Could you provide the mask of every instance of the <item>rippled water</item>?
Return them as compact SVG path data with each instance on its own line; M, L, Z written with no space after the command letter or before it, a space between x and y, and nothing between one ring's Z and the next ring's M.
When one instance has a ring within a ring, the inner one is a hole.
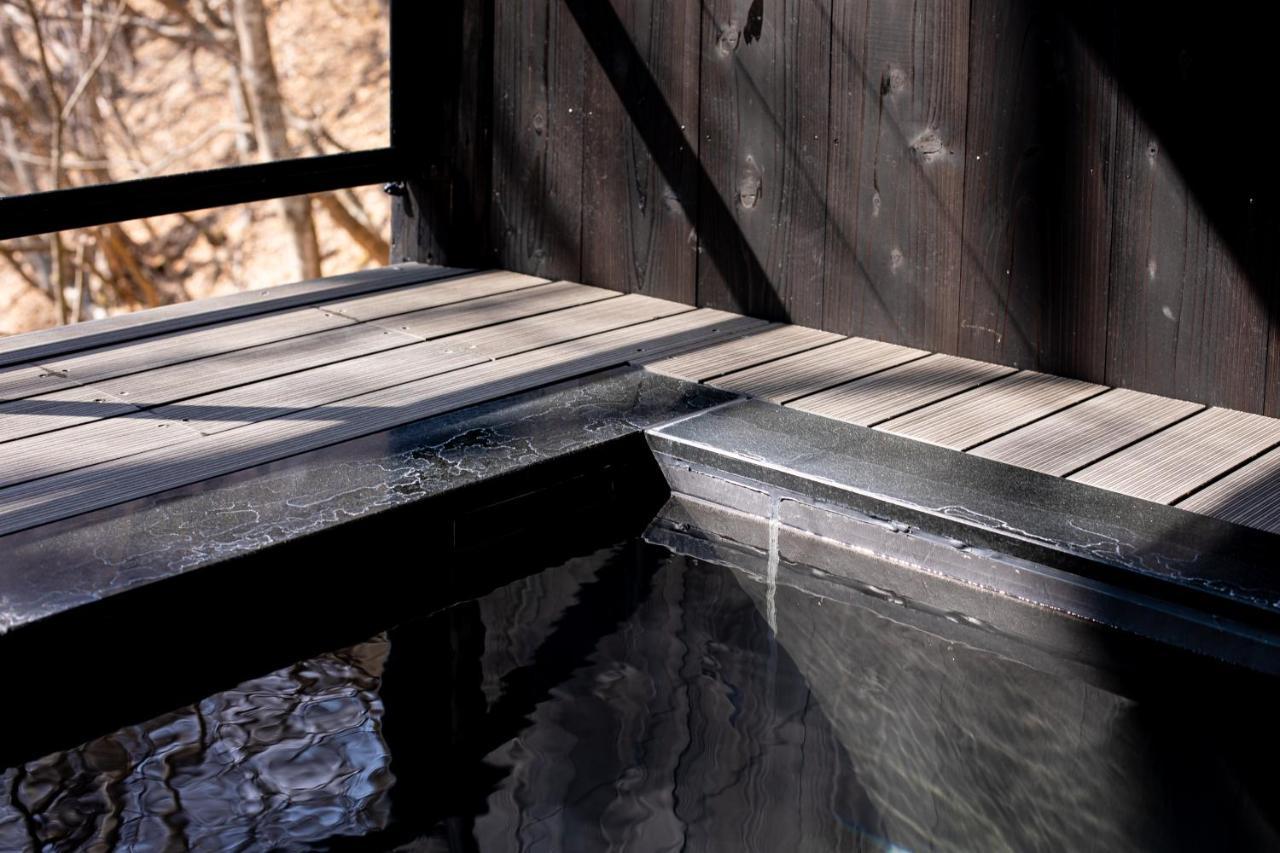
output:
M530 574L479 599L211 695L198 703L0 774L0 849L272 850L276 849L793 851L931 849L1276 849L1280 845L1268 796L1208 732L1187 731L1178 720L1094 685L929 629L899 608L821 583L780 584L770 607L764 586L749 576L628 542ZM776 612L776 633L768 629L764 613Z

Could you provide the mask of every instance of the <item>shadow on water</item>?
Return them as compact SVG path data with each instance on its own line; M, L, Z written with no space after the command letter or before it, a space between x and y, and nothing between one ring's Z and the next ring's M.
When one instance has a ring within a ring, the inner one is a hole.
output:
M521 578L532 567L512 554L514 581L484 595L394 627L357 646L311 658L173 712L4 772L7 801L0 806L0 837L7 843L78 845L97 837L128 846L209 845L258 849L321 845L328 849L381 849L435 837L452 850L501 849L551 842L556 849L592 849L622 838L717 841L743 832L744 849L778 849L773 840L815 840L832 806L848 826L875 828L876 815L798 674L727 571L687 572L684 563L634 539ZM781 790L808 763L822 768L815 790Z
M512 551L508 582L434 613L408 619L360 644L307 659L150 721L5 772L0 839L86 840L98 832L118 844L238 842L245 848L477 850L537 849L846 850L951 849L1262 849L1280 840L1259 779L1248 778L1216 743L1269 734L1222 732L1217 720L1110 691L1074 667L941 615L911 608L784 566L777 587L736 569L692 561L634 539L596 549L566 549L547 562L528 562Z

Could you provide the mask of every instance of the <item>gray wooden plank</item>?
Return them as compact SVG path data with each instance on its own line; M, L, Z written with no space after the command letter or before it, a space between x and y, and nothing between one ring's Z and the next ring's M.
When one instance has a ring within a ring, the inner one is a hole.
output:
M566 331L579 338L626 326L693 310L691 306L629 293L609 300L518 320L444 338L454 350L475 352L494 358L553 344L565 340Z
M751 320L703 309L629 326L587 338L578 338L515 357L496 360L345 399L336 417L324 417L324 409L303 411L173 445L156 447L127 458L120 458L0 490L0 535L72 516L279 459L483 401L622 364L637 354L660 353L696 346L716 336L740 332L740 323ZM127 418L117 418L100 424L117 424Z
M128 342L123 344L84 351L44 362L42 367L63 375L69 380L85 384L198 359L327 330L353 325L355 321L331 312L310 307L296 309Z
M347 397L452 371L498 357L532 359L546 358L528 350L561 344L580 337L584 326L579 322L563 322L553 325L554 338L540 332L532 337L518 332L520 321L503 325L507 344L501 354L458 345L459 335L398 349L378 352L189 399L155 409L155 416L181 421L207 435L259 421L286 416L343 400ZM725 334L760 322L725 314L721 319L729 324ZM711 314L701 313L695 322L701 333L697 341L705 340L712 332L701 332ZM648 330L639 330L638 346L652 348ZM589 350L597 346L596 338L585 338L582 345ZM550 357L570 350L553 349ZM317 417L332 417L332 413L316 412ZM618 314L634 320L627 310ZM644 349L632 349L628 357ZM650 304L639 299L642 307Z
M649 370L671 376L700 382L840 340L842 336L835 333L794 325L774 323L743 337L723 342L672 358L655 361L646 365Z
M96 421L77 427L21 438L0 444L0 487L53 476L97 464L134 455L168 445L189 442L200 437L198 433L179 422L151 417L150 413L144 412Z
M1136 497L1161 503L1175 502L1219 475L1280 443L1280 420L1228 409L1210 408L1092 465L1072 475L1069 479Z
M257 422L295 415L312 409L317 419L338 419L348 414L339 401L365 393L456 370L489 360L484 356L468 352L454 352L438 344L422 343L409 347L374 353L161 406L153 411L156 416L179 421L207 435Z
M1280 449L1271 451L1177 503L1180 508L1275 533L1280 533Z
M0 338L0 366L47 359L63 354L245 317L346 298L358 294L451 277L470 272L461 269L414 264L399 264L383 268L288 284L144 310L83 323Z
M848 338L714 379L709 384L722 389L780 403L811 394L823 389L860 378L926 356L924 351L862 338Z
M516 291L549 283L547 279L502 271L490 271L461 276L443 281L431 281L416 285L408 285L348 299L324 302L320 307L358 321L370 321L401 314L419 311L478 298Z
M1200 404L1166 398L1125 389L1112 390L973 448L970 452L976 455L1056 476L1064 476L1130 444L1134 443L1203 408Z
M138 407L110 396L95 388L75 386L37 397L0 403L0 443L138 411Z
M375 324L426 340L472 329L586 304L617 298L620 294L616 291L574 283L561 281L501 294L393 316L371 322Z
M38 365L23 365L0 370L0 401L19 400L53 391L77 387L77 383L55 372Z
M877 429L956 450L965 450L992 438L1105 391L1105 386L1033 371L1022 371L882 423Z
M175 365L113 378L94 386L140 407L154 406L352 358L383 350L393 349L419 343L416 337L375 326L358 324Z
M110 378L83 390L23 401L23 405L0 403L0 417L8 412L24 415L0 427L0 441L112 416L135 407L92 405L96 397L113 396L144 409L280 376L286 379L247 393L254 418L261 419L270 408L262 395L289 393L289 374L411 344L422 339L489 325L508 318L619 296L615 292L567 283L558 283L451 303L410 316L415 335L371 324L361 325L331 312L309 308L83 353L59 363L66 371L83 380L105 374ZM347 370L395 371L396 360L418 356L398 355L373 363L357 362ZM176 362L157 369L114 375L147 362L153 345L158 354L156 361ZM218 422L227 420L230 403L216 402ZM266 337L286 338L267 345L251 347L246 344ZM228 348L234 350L188 361L187 356ZM294 334L312 328L329 329L313 335ZM200 412L204 404L193 403L184 410Z
M832 388L788 403L790 407L864 426L872 426L904 413L964 391L980 384L1014 372L1012 368L941 354L935 354L871 376Z
M698 323L697 331L688 335L674 335L670 339L645 341L633 347L632 356L627 363L634 366L645 366L651 362L663 360L703 349L720 341L726 341L767 325L767 321L712 309L702 309L694 314L678 315L689 319ZM702 325L703 318L714 318L717 314L720 319L709 326Z

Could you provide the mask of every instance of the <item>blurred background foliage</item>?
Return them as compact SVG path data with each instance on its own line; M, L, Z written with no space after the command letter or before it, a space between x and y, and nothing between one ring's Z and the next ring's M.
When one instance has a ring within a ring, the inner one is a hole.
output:
M386 146L389 134L388 0L0 0L0 196L249 163ZM0 242L0 334L10 334L147 307L386 263L389 205L377 188L365 188L150 219Z

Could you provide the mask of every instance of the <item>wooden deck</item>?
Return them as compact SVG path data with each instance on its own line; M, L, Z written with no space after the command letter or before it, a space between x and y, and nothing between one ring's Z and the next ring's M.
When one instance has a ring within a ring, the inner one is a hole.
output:
M1280 533L1280 420L1215 408L873 341L762 321L633 294L503 272L472 274L410 265L225 298L0 340L0 535L188 484L483 401L626 363L883 431Z

